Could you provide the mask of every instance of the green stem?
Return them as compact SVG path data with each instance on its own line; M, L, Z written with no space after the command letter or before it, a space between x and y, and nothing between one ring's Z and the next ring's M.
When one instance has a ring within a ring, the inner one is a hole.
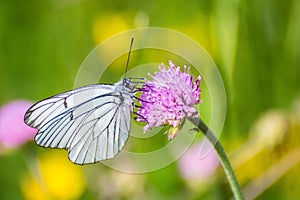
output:
M231 188L234 195L235 199L240 200L244 200L244 197L239 184L233 170L229 160L222 145L213 133L208 127L201 119L195 118L187 118L197 127L198 127L209 140L213 145L219 156L223 167L225 172Z

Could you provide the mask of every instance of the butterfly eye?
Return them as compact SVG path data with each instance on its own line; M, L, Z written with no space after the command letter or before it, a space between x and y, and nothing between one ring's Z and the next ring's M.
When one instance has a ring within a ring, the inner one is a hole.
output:
M124 87L128 89L131 89L132 87L132 83L130 79L124 79Z

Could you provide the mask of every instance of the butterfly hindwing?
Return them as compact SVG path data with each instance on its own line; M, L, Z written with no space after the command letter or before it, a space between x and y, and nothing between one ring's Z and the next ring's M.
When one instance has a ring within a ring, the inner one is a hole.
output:
M69 155L70 160L75 163L91 163L111 158L115 156L123 147L128 138L129 134L130 123L125 125L126 120L124 120L124 117L130 115L130 111L129 109L124 112L121 108L117 109L115 108L112 112L113 116L111 116L111 120L108 125L101 133L94 137L93 133L93 129L89 129L90 125L84 128L89 130L89 134L75 135L79 138L74 138L74 142L69 150L70 154ZM84 134L84 131L80 132Z

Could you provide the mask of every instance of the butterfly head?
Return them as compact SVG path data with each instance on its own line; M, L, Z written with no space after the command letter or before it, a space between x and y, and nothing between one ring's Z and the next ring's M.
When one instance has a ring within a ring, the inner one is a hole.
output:
M122 81L123 91L133 92L132 91L134 90L135 86L132 82L133 81L129 78L124 78Z

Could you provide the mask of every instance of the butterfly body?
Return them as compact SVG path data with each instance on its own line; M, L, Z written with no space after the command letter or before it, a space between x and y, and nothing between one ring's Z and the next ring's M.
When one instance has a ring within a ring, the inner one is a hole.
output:
M69 153L69 159L76 164L81 164L94 163L103 160L112 158L118 154L125 144L128 138L130 130L130 122L131 116L134 106L135 84L132 84L130 79L126 78L113 85L105 84L98 84L85 86L47 98L33 105L26 113L24 119L25 123L32 127L37 128L38 132L35 137L35 142L39 145L45 147L67 149Z

